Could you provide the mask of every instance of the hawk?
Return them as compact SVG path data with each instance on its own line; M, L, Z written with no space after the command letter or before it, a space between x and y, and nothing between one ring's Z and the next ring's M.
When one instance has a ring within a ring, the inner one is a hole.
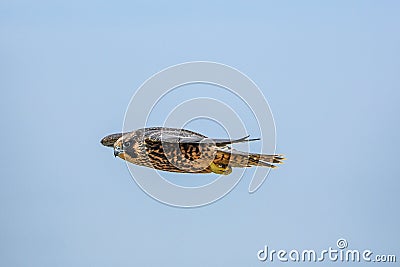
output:
M137 165L143 166L165 171L181 173L213 173L227 175L232 172L232 167L242 168L246 167L259 166L275 168L277 164L283 163L284 158L283 155L272 155L249 153L244 152L233 149L230 145L236 143L255 141L260 139L249 139L249 136L236 139L212 139L199 133L183 129L158 127L152 127L139 129L131 132L111 134L105 137L101 140L101 144L108 147L113 147L115 156Z

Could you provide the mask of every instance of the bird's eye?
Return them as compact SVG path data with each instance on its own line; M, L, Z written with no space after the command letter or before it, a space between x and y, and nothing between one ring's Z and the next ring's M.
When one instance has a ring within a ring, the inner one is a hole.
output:
M123 145L125 147L129 147L130 146L130 142L128 141L126 142L124 142Z

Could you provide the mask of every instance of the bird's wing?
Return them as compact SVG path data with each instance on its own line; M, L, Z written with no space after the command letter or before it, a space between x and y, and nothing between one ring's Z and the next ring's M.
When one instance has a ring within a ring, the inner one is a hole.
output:
M210 143L214 143L218 146L223 146L236 143L248 142L253 141L257 141L261 139L259 138L257 138L249 139L249 135L244 137L236 139L207 139L206 143L207 142L210 141Z
M219 139L207 138L199 136L187 136L189 137L182 136L178 136L166 134L162 134L161 137L159 137L157 141L165 142L170 143L191 144L207 144L219 146L225 146L230 144L260 140L259 138L251 139L247 139L250 137L248 136L236 139Z
M116 134L111 134L105 137L101 140L101 144L108 147L113 147L115 142L124 134L121 133L114 133Z

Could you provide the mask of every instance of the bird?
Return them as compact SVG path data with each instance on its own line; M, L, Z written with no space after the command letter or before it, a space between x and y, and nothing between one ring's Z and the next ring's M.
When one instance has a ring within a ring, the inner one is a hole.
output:
M147 127L124 133L116 133L108 135L101 139L101 144L107 147L112 147L114 151L114 156L134 164L164 171L179 173L213 173L223 175L228 175L232 172L232 168L245 168L255 166L259 166L271 168L275 168L285 160L284 156L280 154L271 155L243 152L232 148L231 144L255 141L260 140L260 138L251 139L247 136L236 139L213 139L199 133L185 129L161 127Z

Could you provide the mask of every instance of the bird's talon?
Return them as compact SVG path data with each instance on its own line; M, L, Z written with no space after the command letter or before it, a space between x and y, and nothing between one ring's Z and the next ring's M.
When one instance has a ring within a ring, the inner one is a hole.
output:
M210 165L210 168L212 172L217 174L228 175L232 172L232 168L229 166L218 165L212 162Z

